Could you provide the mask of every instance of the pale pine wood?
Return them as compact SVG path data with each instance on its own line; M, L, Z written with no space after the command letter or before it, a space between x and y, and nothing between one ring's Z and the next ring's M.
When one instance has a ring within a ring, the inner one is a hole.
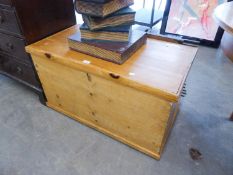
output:
M148 43L137 52L123 65L118 65L73 51L68 48L67 37L78 30L77 25L53 36L49 37L26 48L32 55L34 64L40 79L48 101L47 105L56 110L67 115L72 118L112 137L136 149L157 159L159 159L177 114L179 105L180 92L197 50L197 48L152 39L148 39Z
M54 61L73 68L97 75L109 80L118 82L127 86L150 93L175 102L178 101L183 84L191 65L197 51L197 48L182 45L174 43L170 43L163 41L159 41L149 38L146 45L142 47L128 60L122 65L117 65L113 63L97 59L91 56L70 50L68 46L67 37L79 31L78 26L74 26L53 36L49 37L27 47L25 48L28 52L40 56L49 55ZM113 74L121 78L114 79L108 74ZM90 65L85 63L90 62Z
M159 98L153 95L110 81L88 73L66 67L49 60L34 55L33 58L36 69L38 73L48 101L48 106L65 114L87 125L96 129L133 147L155 158L159 159L163 147L167 136L172 124L168 121L173 121L175 117L175 114L170 115L171 111L173 111L173 104L170 102Z

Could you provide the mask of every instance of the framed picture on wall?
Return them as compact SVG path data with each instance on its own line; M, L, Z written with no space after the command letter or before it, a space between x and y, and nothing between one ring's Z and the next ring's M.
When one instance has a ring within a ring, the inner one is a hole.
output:
M215 47L218 47L219 45L224 31L220 28L218 26L215 22L213 18L213 13L215 8L219 5L228 1L226 0L171 0L167 0L167 2L162 24L161 30L161 34L167 34L174 35L187 40L204 45Z

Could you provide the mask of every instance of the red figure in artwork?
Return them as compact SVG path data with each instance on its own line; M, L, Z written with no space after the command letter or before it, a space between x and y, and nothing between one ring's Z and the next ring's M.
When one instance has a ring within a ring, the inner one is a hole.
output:
M203 1L202 5L201 5L203 9L202 10L201 22L203 29L206 33L207 35L208 33L208 16L209 2L208 0L203 0Z
M170 14L172 22L168 25L169 29L171 32L169 33L174 33L193 37L209 39L209 40L213 40L215 36L217 28L217 26L213 23L212 14L213 9L220 3L216 0L197 0L199 1L193 0L173 0L172 3L171 10Z

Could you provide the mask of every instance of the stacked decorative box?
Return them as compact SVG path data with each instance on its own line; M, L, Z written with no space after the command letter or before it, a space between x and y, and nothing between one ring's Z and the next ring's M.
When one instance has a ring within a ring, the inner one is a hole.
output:
M70 48L74 50L88 54L109 61L119 64L121 64L125 61L135 52L146 42L146 37L145 33L137 30L132 30L132 24L134 23L135 13L129 6L133 4L133 0L77 0L75 4L76 11L82 15L84 22L80 27L80 32L73 35L68 38Z

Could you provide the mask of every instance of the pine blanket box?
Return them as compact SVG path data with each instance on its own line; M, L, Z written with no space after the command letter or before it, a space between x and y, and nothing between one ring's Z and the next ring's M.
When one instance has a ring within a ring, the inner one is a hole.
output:
M183 86L197 51L196 47L187 46L179 44L148 38L147 43L141 48L127 61L123 65L119 65L89 56L69 49L67 37L79 31L78 26L74 26L26 47L27 52L31 54L36 70L38 74L47 99L47 105L53 109L62 113L80 122L105 134L130 146L154 158L159 159L176 116L178 110L180 97Z

